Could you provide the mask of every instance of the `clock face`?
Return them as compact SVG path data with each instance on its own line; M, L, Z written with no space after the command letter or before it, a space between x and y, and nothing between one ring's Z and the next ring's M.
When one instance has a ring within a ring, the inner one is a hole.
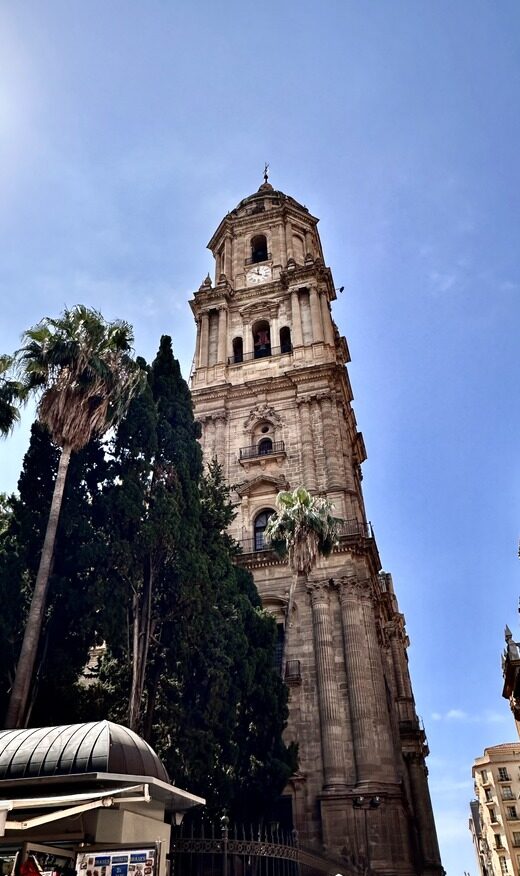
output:
M248 285L253 285L269 281L271 278L271 268L267 265L259 265L248 270L246 276Z

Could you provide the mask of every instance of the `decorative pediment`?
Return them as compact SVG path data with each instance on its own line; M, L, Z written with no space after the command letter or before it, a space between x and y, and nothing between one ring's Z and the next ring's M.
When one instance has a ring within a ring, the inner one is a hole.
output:
M249 497L268 496L273 498L273 494L276 494L282 490L289 490L289 483L283 475L276 477L263 474L235 487L236 491L240 497L248 496Z
M255 406L250 412L248 417L244 422L244 429L249 432L255 424L263 420L267 420L277 427L281 425L281 419L273 407L265 403Z
M263 317L268 316L272 318L277 315L279 307L279 302L272 299L262 299L253 302L245 306L240 310L240 314L243 319L247 321L252 320L255 316L259 316Z

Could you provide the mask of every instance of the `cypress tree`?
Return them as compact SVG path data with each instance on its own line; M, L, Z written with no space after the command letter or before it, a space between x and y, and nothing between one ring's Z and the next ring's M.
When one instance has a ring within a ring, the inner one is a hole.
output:
M159 752L176 782L207 798L210 812L226 810L255 819L267 811L295 766L295 751L286 749L281 737L286 718L286 690L272 668L275 625L263 612L250 575L232 565L236 547L226 532L234 512L219 466L213 465L205 478L190 394L173 354L169 337L162 337L157 357L148 371L148 389L133 402L115 437L112 482L105 496L106 521L110 521L110 555L103 568L108 569L110 591L121 594L122 613L118 630L113 630L98 689L89 691L101 711L106 708L114 719L123 720L129 698L131 705L126 717Z

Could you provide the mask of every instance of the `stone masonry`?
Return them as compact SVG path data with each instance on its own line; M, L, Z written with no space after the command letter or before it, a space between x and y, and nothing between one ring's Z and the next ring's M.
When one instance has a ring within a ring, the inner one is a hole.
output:
M240 503L231 533L243 546L239 561L252 571L265 608L276 617L281 637L287 635L285 680L290 687L290 714L286 737L299 744L300 767L284 792L301 845L387 875L442 873L425 767L427 741L416 714L407 661L408 640L390 575L382 572L376 541L366 517L361 486L361 465L366 457L363 439L357 428L348 373L349 351L331 316L331 303L337 298L331 271L325 265L315 216L292 198L272 188L268 181L224 217L208 245L216 260L214 283L208 275L190 302L198 328L192 383L196 416L202 427L202 445L206 462L216 456ZM298 577L291 618L286 617L291 576L287 565L266 548L262 534L279 490L302 486L331 500L342 520L340 545L328 559L321 558L308 578Z

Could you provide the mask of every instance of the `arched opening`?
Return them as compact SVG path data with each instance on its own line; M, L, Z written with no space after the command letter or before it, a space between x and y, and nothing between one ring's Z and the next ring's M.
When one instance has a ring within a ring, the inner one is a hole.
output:
M266 546L264 538L264 533L269 519L274 512L271 508L266 510L262 511L255 517L254 524L254 551L262 551L266 549Z
M289 327L285 326L280 329L280 349L282 354L292 352L291 332Z
M265 235L257 235L251 239L251 259L252 263L262 262L268 260L267 240Z
M273 443L270 437L265 437L260 440L258 447L258 455L267 455L273 452Z
M243 341L242 337L235 337L232 342L233 352L233 363L239 363L243 362Z
M254 324L252 328L254 349L254 359L272 355L271 354L270 327L268 321L263 320Z

